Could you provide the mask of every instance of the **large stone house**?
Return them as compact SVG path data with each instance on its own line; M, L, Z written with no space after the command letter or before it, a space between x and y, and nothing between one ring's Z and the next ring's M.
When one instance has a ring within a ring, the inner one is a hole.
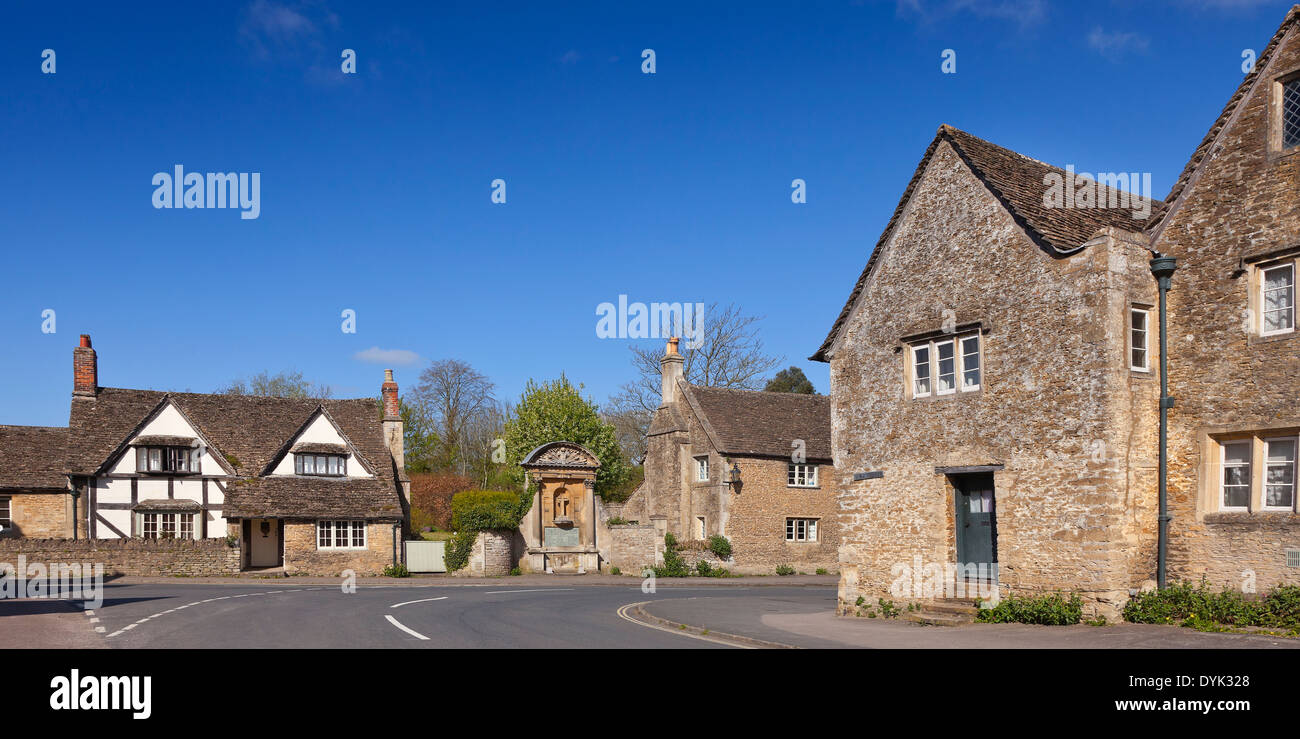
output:
M683 380L683 359L673 338L662 361L661 405L655 413L649 430L644 482L620 510L623 518L655 523L661 533L670 532L681 541L703 541L718 533L731 541L735 571L769 573L782 564L810 572L818 568L837 569L839 535L836 521L838 485L830 446L830 397L818 395L747 391L695 386Z
M408 503L397 386L389 370L381 388L382 404L373 398L325 400L133 390L98 386L97 356L87 335L74 351L74 379L69 426L65 429L0 426L0 512L7 536L108 539L141 538L184 539L230 538L238 544L244 569L284 567L285 571L334 575L346 569L372 574L398 559Z
M858 597L920 600L993 589L1001 595L1069 591L1081 593L1092 611L1113 617L1132 592L1152 585L1157 569L1160 343L1157 284L1149 263L1155 251L1179 260L1168 298L1169 446L1169 581L1207 578L1218 587L1263 590L1276 583L1300 583L1300 517L1296 513L1296 454L1300 423L1300 338L1295 330L1295 279L1300 248L1300 41L1294 8L1196 151L1165 202L1144 201L1082 179L1071 182L1094 197L1064 205L1050 191L1074 175L943 125L933 138L836 322L813 359L830 362L834 460L843 477L840 603L847 611Z

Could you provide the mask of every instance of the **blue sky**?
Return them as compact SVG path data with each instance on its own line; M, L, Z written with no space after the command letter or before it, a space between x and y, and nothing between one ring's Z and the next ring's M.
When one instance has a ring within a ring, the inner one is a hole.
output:
M921 0L797 3L364 3L259 1L248 3L7 3L0 24L0 275L0 423L66 424L76 335L93 334L103 385L201 391L262 370L297 369L343 396L376 395L386 365L407 388L428 359L461 358L493 378L501 397L515 399L527 380L567 374L600 402L631 376L629 341L596 337L596 306L604 301L733 302L759 316L767 349L804 368L820 392L828 389L826 366L806 360L823 339L937 126L944 122L1050 163L1086 171L1150 171L1162 197L1242 76L1242 50L1262 50L1290 4L1242 0L1052 3L1029 0ZM260 172L261 217L243 221L236 210L154 209L152 177L178 164L193 172ZM361 353L375 347L416 363L370 362ZM793 178L807 181L807 204L790 202ZM957 51L957 74L941 74L941 52ZM356 75L339 70L344 47L357 53ZM492 204L490 182L505 179L507 203ZM340 331L344 308L357 312L356 334ZM644 48L656 50L656 74L641 73ZM41 333L44 309L56 310L56 334ZM45 48L56 51L56 73L40 73Z

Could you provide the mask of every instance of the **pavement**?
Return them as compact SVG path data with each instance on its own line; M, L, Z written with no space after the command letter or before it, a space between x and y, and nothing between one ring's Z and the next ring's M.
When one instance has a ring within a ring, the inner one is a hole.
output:
M275 578L121 578L105 584L103 604L84 614L65 601L0 601L0 647L111 648L716 648L785 646L809 648L1300 648L1300 639L1238 634L1208 634L1178 627L1134 625L1051 627L982 624L954 627L927 627L896 620L835 617L835 576L659 580L652 593L643 592L639 578L599 576L570 577L541 575L503 578L423 578L362 580L348 593L337 579Z

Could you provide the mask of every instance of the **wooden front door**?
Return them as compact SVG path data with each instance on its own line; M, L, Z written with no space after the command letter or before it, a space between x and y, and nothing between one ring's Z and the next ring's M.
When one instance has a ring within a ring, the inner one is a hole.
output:
M281 539L281 530L279 521L272 519L253 519L251 526L250 567L274 567L280 565Z
M994 476L992 472L952 475L955 492L956 553L958 565L962 567L961 573L969 578L977 573L986 578L993 576L997 559L997 539Z

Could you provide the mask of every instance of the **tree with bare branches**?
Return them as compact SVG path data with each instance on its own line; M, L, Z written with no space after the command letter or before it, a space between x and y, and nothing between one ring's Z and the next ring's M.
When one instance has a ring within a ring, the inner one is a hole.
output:
M763 387L766 375L783 362L784 358L767 354L759 334L758 323L763 317L744 315L738 306L730 304L723 308L714 303L707 307L698 341L682 341L683 375L686 382L699 386L757 390ZM665 350L664 343L632 345L633 365L638 378L624 385L609 401L611 414L626 414L638 409L644 414L633 417L640 425L642 437L648 428L651 415L660 403L661 379L660 361Z
M468 446L473 442L471 428L484 417L500 410L494 396L495 386L487 377L465 362L458 360L446 359L432 362L421 374L409 400L433 421L439 437L438 451L434 459L434 469L455 470L461 474L467 472L471 463Z

